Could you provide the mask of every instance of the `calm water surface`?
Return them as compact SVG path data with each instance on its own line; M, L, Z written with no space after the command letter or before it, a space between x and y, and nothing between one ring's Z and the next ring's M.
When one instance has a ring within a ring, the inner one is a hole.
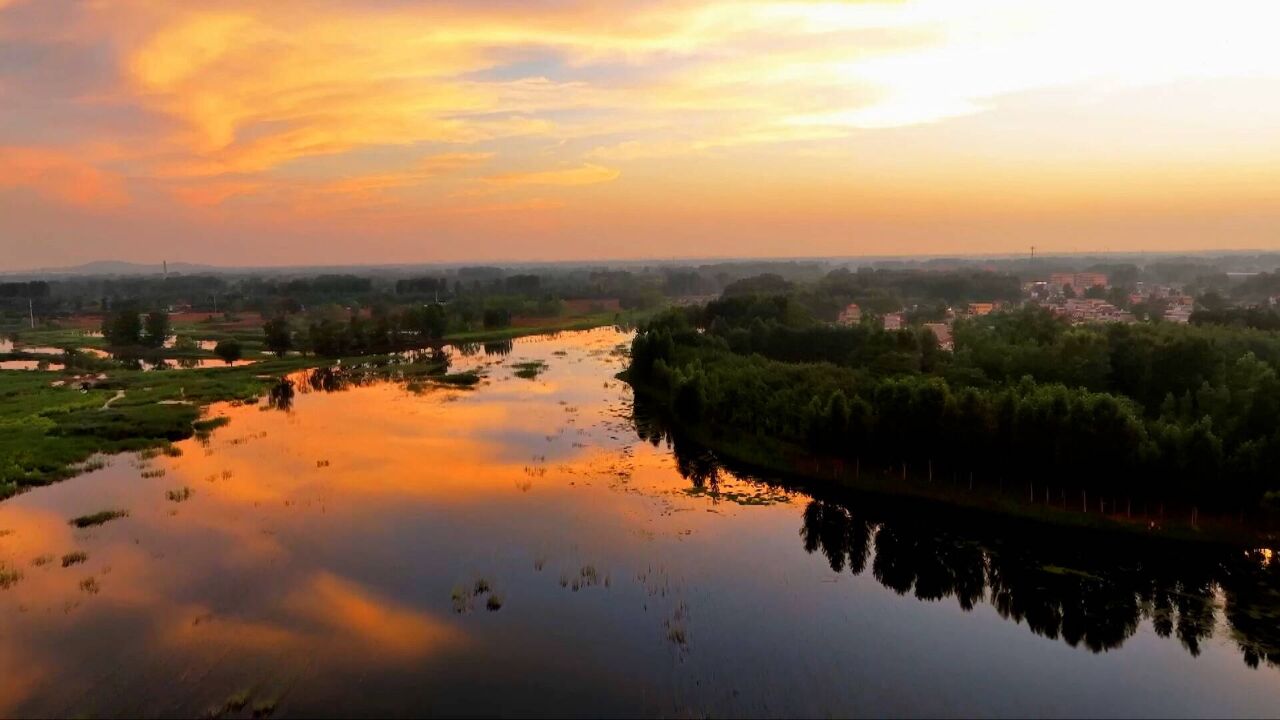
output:
M455 368L480 367L488 379L474 390L421 389L390 381L324 393L301 382L290 407L216 406L230 422L205 441L180 442L181 457L116 456L104 469L0 503L0 557L8 573L0 597L0 715L489 715L1275 715L1280 712L1280 673L1272 662L1275 597L1268 552L1137 549L1066 539L1030 540L986 521L907 504L808 494L733 473L696 449L674 444L617 379L625 333L598 331L516 341L456 358ZM127 509L129 516L81 531L67 519L106 509ZM541 360L548 368L534 380L514 377L516 363Z

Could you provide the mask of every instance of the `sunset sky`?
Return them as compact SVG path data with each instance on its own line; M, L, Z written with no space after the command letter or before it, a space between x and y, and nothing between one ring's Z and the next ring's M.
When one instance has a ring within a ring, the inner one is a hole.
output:
M903 2L478 0L455 2L276 0L269 2L0 0L0 271L108 259L215 263L225 265L1024 252L1032 243L1043 251L1280 248L1280 4L1273 1L909 0Z

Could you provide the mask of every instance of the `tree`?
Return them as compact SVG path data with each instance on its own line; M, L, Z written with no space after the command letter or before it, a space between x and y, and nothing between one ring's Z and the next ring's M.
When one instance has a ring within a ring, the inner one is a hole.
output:
M146 316L143 342L147 347L162 348L170 335L170 320L168 314L162 311L153 311Z
M284 317L277 317L266 322L263 327L266 349L280 357L284 357L293 347L292 331L288 319Z
M102 331L109 344L113 346L135 346L140 344L142 335L142 324L141 319L137 311L129 306L112 313L104 314L102 324Z
M238 341L234 339L227 339L218 342L214 349L214 353L229 365L242 358L242 347Z
M495 329L508 327L511 321L510 312L505 309L499 308L489 308L484 311L483 316L483 324L485 329Z
M443 338L447 328L448 320L444 306L439 304L430 304L406 311L404 323L407 329L418 333L425 340L437 340Z

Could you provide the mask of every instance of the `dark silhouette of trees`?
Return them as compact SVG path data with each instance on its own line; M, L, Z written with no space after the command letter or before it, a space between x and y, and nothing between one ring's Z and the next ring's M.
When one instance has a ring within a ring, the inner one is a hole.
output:
M154 311L147 314L144 325L142 341L147 347L156 348L162 348L171 334L169 314L162 311Z
M142 319L136 307L127 306L110 313L105 313L102 318L101 330L110 345L120 347L137 346L141 344L143 329Z
M656 318L634 339L629 376L638 389L668 403L681 421L748 445L757 437L838 458L932 476L936 473L995 480L1027 472L1055 486L1097 490L1112 496L1177 498L1212 508L1256 502L1265 491L1280 489L1280 479L1268 470L1280 461L1280 337L1248 329L1173 325L1072 327L1037 307L955 323L955 352L940 352L933 336L910 330L886 331L872 325L834 327L812 321L789 296L743 296L715 301L701 311L677 310Z
M264 338L264 344L267 350L275 354L279 357L284 357L293 347L293 330L287 317L280 316L267 321L263 326Z
M241 344L236 339L227 339L218 342L213 350L214 354L228 364L230 364L242 358L243 352Z
M499 329L509 327L511 323L511 315L509 311L504 308L486 308L483 313L483 325L485 329Z

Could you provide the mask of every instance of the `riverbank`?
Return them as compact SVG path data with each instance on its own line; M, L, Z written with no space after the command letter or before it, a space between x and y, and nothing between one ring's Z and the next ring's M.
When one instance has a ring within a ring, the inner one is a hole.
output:
M1273 533L1234 518L1196 514L1152 501L1145 503L1093 496L1074 488L1069 494L1061 487L1048 488L1049 499L1045 502L1046 487L1026 480L971 484L971 479L940 472L934 475L928 467L888 468L817 455L803 447L764 436L719 432L714 428L682 422L667 404L665 394L631 380L625 372L618 376L631 386L639 401L653 404L666 431L703 450L709 451L733 470L813 493L834 490L924 501L976 512L1056 526L1185 542L1247 546L1272 540Z
M0 371L0 500L28 488L60 481L92 468L94 455L158 448L193 435L206 406L216 402L256 403L286 375L336 362L349 366L365 365L402 379L416 389L432 384L473 387L479 378L468 374L447 374L447 363L432 360L406 363L394 356L363 356L332 360L296 355L279 358L255 352L261 345L260 336L245 357L253 362L247 365L147 372L121 368L118 363L81 353L76 366L45 370ZM632 323L644 318L644 312L627 311L569 318L557 322L455 334L444 339L446 343L459 344L509 341L521 337ZM59 346L100 347L103 339L74 330L36 330L27 334L28 342ZM212 357L211 352L156 349L155 358ZM198 340L210 339L212 328L183 327L177 330ZM34 359L58 362L64 358L57 355L32 355Z
M418 384L435 382L460 387L476 385L475 375L447 374L447 361L432 358L408 359L392 356L371 356L333 360L299 356L264 359L249 365L147 372L118 369L87 375L50 371L0 371L0 499L29 488L62 480L94 468L94 455L161 448L199 433L206 406L218 402L254 404L290 374L336 363L362 368L362 372Z
M448 343L476 343L504 341L532 335L542 335L561 332L590 330L598 327L614 325L636 325L652 315L653 311L624 311L622 312L610 312L560 319L548 318L546 322L521 326L447 334L443 340Z

